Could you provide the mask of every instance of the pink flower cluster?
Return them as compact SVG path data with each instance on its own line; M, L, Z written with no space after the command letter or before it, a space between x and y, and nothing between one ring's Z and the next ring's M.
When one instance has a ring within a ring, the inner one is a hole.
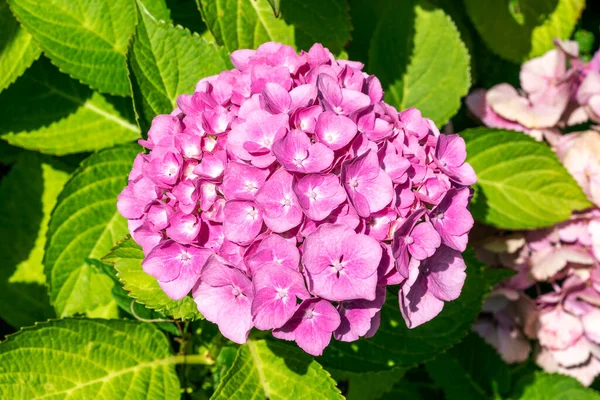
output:
M458 298L466 276L462 255L473 220L467 208L470 195L468 186L476 181L473 169L466 163L465 142L457 135L443 135L414 108L399 112L385 103L379 79L362 71L362 63L335 59L329 51L318 44L298 55L291 47L269 42L255 50L236 50L230 57L236 68L199 81L194 94L179 96L176 109L169 115L156 116L146 139L139 142L150 151L137 156L126 187L119 196L118 209L129 221L131 236L145 250L144 271L155 277L167 295L178 300L192 293L200 312L233 342L244 343L251 329L272 330L274 337L294 341L307 352L319 356L332 339L352 341L373 335L378 328L387 285L400 284L400 308L409 328L434 318L446 302Z
M520 73L521 90L519 91L507 83L497 85L488 90L481 89L473 91L467 98L466 103L470 111L488 127L501 128L525 132L539 140L545 139L552 144L560 135L560 129L569 126L584 123L589 120L600 123L600 52L596 53L590 62L586 63L579 58L578 46L576 42L555 40L556 48L537 58L533 58L522 65Z
M496 347L507 362L523 362L530 353L529 339L537 340L535 355L538 364L549 372L557 372L573 376L586 385L590 385L596 376L600 374L600 210L594 209L584 213L573 215L571 219L553 227L532 232L488 239L478 250L480 257L493 266L502 266L515 269L517 274L501 285L487 301L482 314L474 328L479 333L491 344ZM543 285L552 289L545 291ZM533 299L527 295L535 295Z
M477 245L478 256L490 266L509 268L516 271L516 275L499 285L488 298L474 330L496 348L506 362L523 362L532 351L530 341L535 340L535 357L539 365L549 372L557 372L573 376L588 386L600 372L600 209L595 208L583 213L574 214L569 220L549 228L530 232L499 235L494 233ZM600 207L600 132L591 130L563 135L562 131L573 125L591 121L600 123L600 51L587 64L578 58L578 48L576 42L563 42L557 40L555 49L522 65L520 77L522 92L518 92L508 84L500 84L487 91L480 89L470 94L466 100L470 111L489 127L522 131L539 140L545 139L552 147L563 164L580 185L590 201Z

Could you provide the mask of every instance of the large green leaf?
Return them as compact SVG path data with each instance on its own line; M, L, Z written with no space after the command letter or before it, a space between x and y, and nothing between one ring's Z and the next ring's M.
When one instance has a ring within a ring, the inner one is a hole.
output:
M143 252L140 246L135 243L129 236L110 251L111 252L102 259L105 262L113 264L118 272L118 277L124 284L124 289L128 291L130 296L147 307L177 319L181 319L192 320L201 318L193 299L189 297L176 301L169 298L163 291L158 284L157 280L143 271L141 264L144 258Z
M553 38L565 39L570 37L585 6L585 0L522 0L515 2L517 9L510 10L508 0L464 0L467 11L474 25L488 47L503 58L520 63L532 57L539 56L553 48Z
M531 229L552 225L569 217L573 211L587 208L591 205L576 182L561 164L549 146L519 132L479 128L475 128L461 133L467 144L467 161L471 164L478 176L475 197L470 209L477 220L500 228L511 229Z
M67 319L40 324L22 331L0 344L0 399L39 399L43 398L62 399L170 399L175 400L180 398L180 386L174 365L182 361L181 357L171 355L170 346L166 337L152 325L120 320L101 320Z
M279 18L275 16L269 0L197 0L205 22L219 44L223 45L230 52L237 49L250 48L254 49L264 42L273 41L280 42L300 49L307 50L316 42L321 43L335 54L339 53L350 38L351 25L348 6L345 0L286 0L281 3L281 14Z
M128 60L135 107L142 130L146 132L155 116L159 114L169 114L176 106L176 99L178 95L185 93L193 93L195 84L202 78L216 74L227 68L223 51L213 44L186 30L155 19L144 6L140 5L140 21L134 36Z
M107 93L126 96L130 93L125 60L129 39L135 28L136 21L135 6L133 0L48 0L44 1L30 0L9 0L12 9L17 18L47 55L60 69L94 88Z
M59 155L96 150L112 146L116 144L130 142L140 137L139 129L135 124L130 100L106 95L102 95L71 79L67 75L60 73L47 59L40 59L18 81L0 94L0 106L3 116L0 126L0 137L13 145L45 153Z
M326 400L343 399L332 377L313 358L296 347L279 341L249 340L246 344L240 347L233 365L223 378L211 399L216 400L253 400L257 399L280 400L293 399L301 400L328 399Z
M325 351L319 361L326 367L356 372L379 371L397 367L408 368L429 360L457 343L466 336L481 309L483 299L495 284L510 276L511 272L507 270L485 268L475 259L474 254L470 251L464 254L467 265L467 278L460 297L456 300L445 304L442 312L431 321L412 329L407 328L399 310L398 298L394 292L388 289L388 298L381 312L381 325L375 336L350 343L334 341Z
M522 400L569 400L573 399L580 400L600 400L600 394L594 390L584 387L575 379L567 376L555 374L548 374L537 370L533 375L524 376L517 386L516 393L510 397Z
M112 280L87 262L87 258L98 259L105 255L128 232L126 220L119 214L116 208L117 196L127 183L127 177L134 159L140 148L134 144L105 150L95 154L84 160L79 168L68 181L60 195L50 220L44 260L45 271L50 287L50 297L58 315L62 317L85 312L110 303L117 309L111 296Z
M445 353L439 355L433 360L426 364L427 371L434 381L443 388L447 400L486 400L492 398L499 398L507 394L511 387L509 367L503 361L495 350L475 333L471 333L465 340Z
M467 94L470 84L470 60L468 52L452 19L441 9L421 0L401 0L390 5L385 14L379 21L371 41L369 56L369 72L378 75L386 92L386 101L401 110L411 107L417 107L424 116L430 118L439 126L444 124L459 110L461 98Z
M0 0L0 72L0 92L6 88L25 72L25 70L41 55L41 49L33 42L30 34L20 27L11 12L6 1L7 0Z
M15 327L28 326L37 321L43 321L53 317L54 313L48 298L42 261L48 222L58 196L69 175L68 168L56 160L30 152L21 152L17 162L0 183L0 191L5 194L0 199L0 253L4 256L0 270L0 317Z

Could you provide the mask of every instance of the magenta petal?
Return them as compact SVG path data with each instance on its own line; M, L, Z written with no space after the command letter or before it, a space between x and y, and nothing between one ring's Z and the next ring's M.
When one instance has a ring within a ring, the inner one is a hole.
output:
M343 148L353 139L357 132L356 124L350 119L346 117L337 115L332 112L326 112L319 115L315 129L315 131L321 142L333 150L337 150Z
M263 88L262 93L266 108L268 110L273 114L286 113L290 110L291 102L292 101L290 95L287 90L275 83L267 83Z
M294 189L304 213L311 219L315 221L320 221L327 217L335 209L346 200L346 193L339 183L338 177L333 174L328 174L324 175L318 174L310 174L304 176L294 185Z
M262 212L265 223L269 228L275 232L279 233L287 231L297 226L301 223L303 216L298 200L292 188L293 178L285 169L279 169L268 179L256 196L256 202Z
M327 74L320 74L317 79L317 85L319 96L322 100L324 104L326 109L333 111L337 106L341 105L343 99L342 95L342 91L338 83L334 78Z
M272 334L276 337L287 340L295 340L299 347L308 353L315 356L320 356L331 340L332 332L336 330L340 324L340 317L338 312L328 301L314 299L304 301L289 322L281 328L274 330Z
M280 265L297 271L299 270L300 254L295 244L278 235L269 235L259 243L254 253L250 254L250 250L246 250L246 263L252 272L256 272L262 265L273 264Z
M419 260L423 260L432 256L441 243L441 238L433 226L428 222L423 222L415 226L410 235L412 239L412 243L408 244L408 249L412 256Z
M263 216L259 208L254 202L246 201L228 201L223 210L224 216L223 231L226 239L241 244L246 244L251 242L258 234L262 228Z
M168 240L155 247L144 260L142 265L145 272L157 278L161 286L167 295L173 299L178 300L186 296L199 279L201 271L213 251L192 246L181 245L175 242Z
M370 150L342 166L342 170L341 177L349 197L352 201L360 216L364 218L368 217L373 212L379 211L391 203L394 193L392 182L388 175L379 166L377 155ZM363 197L369 207L368 214L364 204Z
M427 290L426 278L421 276L415 280L412 276L404 285L401 289L399 294L400 310L408 328L414 328L424 323L429 321L439 314L443 310L444 303ZM418 275L418 272L414 274Z
M230 162L225 171L223 181L220 187L226 200L254 200L257 192L264 184L269 173L267 169L261 169L248 165L235 162Z
M317 89L314 85L310 84L304 84L296 87L290 91L291 103L291 109L295 109L299 107L306 107L311 106L314 102L317 96Z
M253 276L253 280L255 295L252 305L252 310L253 322L257 328L263 330L279 328L285 324L293 315L298 308L297 299L305 299L310 296L304 285L304 280L298 271L274 264L269 264L259 268Z
M334 339L342 341L349 342L357 340L361 337L365 336L373 329L373 325L379 323L378 318L376 319L385 301L386 288L380 285L377 289L377 294L375 300L371 301L359 300L343 302L337 307L340 315L341 321L340 325L334 333Z
M199 310L207 320L217 324L222 334L229 339L237 343L244 343L252 326L251 305L253 297L252 283L241 271L229 265L222 259L213 255L207 261L201 273L200 284L193 289L193 296Z
M289 171L307 173L314 173L321 172L330 166L334 158L333 151L320 143L311 144L310 140L306 134L298 130L294 130L289 132L282 138L273 144L273 152L278 161Z
M428 290L437 298L444 301L451 301L457 299L460 294L466 278L466 266L460 252L445 246L441 246L432 257L422 262L421 267L421 271L428 270Z
M370 237L362 234L357 234L347 227L343 225L323 224L306 238L303 247L303 263L308 279L310 291L314 294L332 301L363 299L371 300L375 298L375 290L377 283L377 270L382 254L382 250L377 241Z

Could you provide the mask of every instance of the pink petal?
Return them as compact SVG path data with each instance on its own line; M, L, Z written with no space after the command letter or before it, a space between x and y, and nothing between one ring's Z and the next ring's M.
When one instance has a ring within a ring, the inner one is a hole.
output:
M257 192L264 184L269 174L268 169L261 169L248 165L239 163L234 161L230 161L225 171L223 181L220 188L226 200L254 200Z
M224 215L223 231L226 239L241 244L246 244L251 242L258 234L262 228L263 216L261 211L254 202L246 201L236 201L228 201L223 209Z
M415 226L410 235L413 241L413 242L408 245L408 249L413 257L419 260L424 260L434 254L436 249L440 246L441 242L440 236L430 222L423 222Z
M292 187L293 177L283 168L276 171L266 182L256 196L256 202L262 212L265 223L269 228L275 232L279 233L287 231L297 226L301 223L303 215L296 196Z
M279 85L275 83L266 83L262 90L262 94L265 104L265 108L273 114L286 113L290 110L291 102L292 100L289 92Z
M326 112L319 115L316 126L315 131L320 141L333 150L337 150L343 148L353 139L357 132L356 124L353 121L346 117L337 115L332 112Z

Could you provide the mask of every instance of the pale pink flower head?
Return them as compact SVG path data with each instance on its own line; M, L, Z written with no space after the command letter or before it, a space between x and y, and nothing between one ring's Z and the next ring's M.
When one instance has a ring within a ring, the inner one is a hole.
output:
M590 130L583 132L573 133L563 136L557 146L557 154L565 167L571 174L582 188L589 200L600 207L600 132Z
M506 83L501 83L487 90L477 89L467 96L466 103L472 114L488 127L522 131L540 141L544 139L554 146L561 135L560 130L567 126L582 124L590 120L600 123L600 53L597 52L593 59L586 63L580 57L577 42L554 39L554 43L556 48L539 57L530 60L522 65L520 73L520 91Z
M573 376L585 385L589 385L600 372L600 270L600 259L594 249L598 234L599 209L592 209L585 212L576 213L568 220L549 228L529 232L525 235L515 234L486 241L486 247L478 252L491 267L506 267L516 270L518 274L503 282L485 304L483 312L475 326L475 330L497 349L508 363L524 360L529 352L528 339L536 340L535 360L544 370ZM535 289L525 290L534 285Z
M459 137L442 135L432 121L413 108L399 111L385 103L381 81L365 72L363 63L337 59L319 43L299 55L292 47L270 41L253 50L238 50L230 54L234 69L198 81L193 94L179 96L176 109L169 115L156 116L143 146L150 151L136 158L126 186L118 197L117 210L128 219L129 231L145 253L144 270L156 278L167 295L179 299L191 292L200 312L229 339L237 343L246 342L250 329L271 330L277 338L295 341L306 352L319 356L331 340L352 341L373 336L378 329L387 285L401 285L406 294L410 314L424 303L415 294L423 285L442 303L458 296L464 275L457 250L464 250L473 219L468 211L469 191L466 186L475 182L475 174L466 160L465 143ZM439 260L442 247L454 257L449 273L428 272L429 260ZM406 322L412 327L429 319L411 315ZM409 272L409 265L415 265L423 273Z

